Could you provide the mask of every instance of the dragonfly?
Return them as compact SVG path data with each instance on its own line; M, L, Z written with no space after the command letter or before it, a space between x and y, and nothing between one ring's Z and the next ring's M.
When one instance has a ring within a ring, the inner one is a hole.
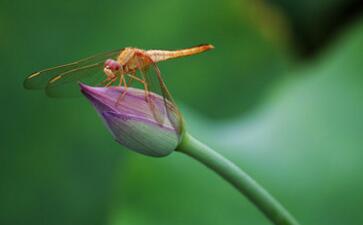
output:
M44 89L47 95L51 97L62 97L72 95L72 90L78 90L78 83L81 82L88 84L107 87L116 85L123 87L123 91L117 101L121 101L126 94L129 86L135 81L143 86L145 94L145 98L153 112L155 118L161 125L163 122L163 115L157 111L152 99L152 93L161 93L164 99L165 107L168 114L172 111L177 111L175 103L162 77L160 70L157 65L159 62L177 58L189 56L201 53L214 48L212 44L203 44L193 47L175 50L145 50L133 47L129 47L101 53L70 63L45 69L31 74L24 80L24 87L27 89Z

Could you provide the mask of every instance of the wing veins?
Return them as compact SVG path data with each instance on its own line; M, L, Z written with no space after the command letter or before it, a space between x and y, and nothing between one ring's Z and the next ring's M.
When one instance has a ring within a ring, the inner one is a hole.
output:
M72 71L72 72L85 66L92 65L102 62L108 58L116 58L116 57L122 49L118 49L112 51L100 53L92 56L87 57L78 61L50 68L42 70L38 72L33 73L27 77L24 81L24 87L28 89L42 89L48 86L50 80L53 80L60 75Z
M59 80L63 78L67 75L72 74L74 72L80 71L91 68L101 65L104 62L99 62L92 64L77 68L61 73L58 75L54 77L48 81L48 85L47 86L51 85L58 80Z

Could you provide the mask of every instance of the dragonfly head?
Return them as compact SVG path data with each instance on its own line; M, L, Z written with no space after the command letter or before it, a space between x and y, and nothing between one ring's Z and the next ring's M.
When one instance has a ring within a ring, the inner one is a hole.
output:
M107 69L108 69L114 72L115 71L117 71L121 69L121 67L120 63L119 63L116 61L112 59L107 59L104 64L104 68Z

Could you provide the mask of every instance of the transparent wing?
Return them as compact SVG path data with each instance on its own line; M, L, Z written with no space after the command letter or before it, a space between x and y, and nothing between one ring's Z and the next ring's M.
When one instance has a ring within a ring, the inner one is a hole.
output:
M79 82L85 83L89 85L96 85L100 83L105 77L103 71L104 62L97 63L88 65L61 73L51 78L47 83L45 90L46 94L50 97L70 97L79 95Z
M59 85L58 89L60 94L60 87L66 88L66 83L70 83L71 86L74 86L75 81L81 81L81 79L86 79L98 73L101 68L102 72L102 67L105 60L110 58L112 59L116 59L122 49L118 49L111 51L102 53L92 56L83 59L75 62L42 70L38 72L33 73L25 79L23 84L25 88L30 89L42 89L46 88L47 92L50 96L53 96L51 89L52 89Z
M156 77L157 81L158 81L158 85L156 84L157 82L152 83L151 81L150 84L153 88L155 86L159 86L162 95L164 99L164 103L166 111L166 114L173 127L177 130L180 135L182 131L182 117L178 108L176 104L163 79L162 78L161 73L158 67L155 63L152 63L150 70L151 71L155 72ZM156 78L153 76L149 76L149 80L150 79Z
M149 101L150 107L153 111L154 117L160 124L163 124L166 117L168 118L172 126L180 133L182 128L182 118L176 104L171 95L161 75L161 73L157 65L151 59L146 56L142 56L146 58L142 60L144 64L142 65L142 69L139 69L143 78L147 85L147 92L152 92L163 96L164 102L164 107L160 109L160 107L155 107L154 103L152 99L152 95L150 95Z

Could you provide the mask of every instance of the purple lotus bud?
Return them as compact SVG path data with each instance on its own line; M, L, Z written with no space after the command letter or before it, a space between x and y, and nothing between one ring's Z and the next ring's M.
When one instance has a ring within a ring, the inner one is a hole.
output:
M166 112L164 98L158 95L152 93L152 105L146 100L144 90L133 88L128 88L126 94L121 97L124 87L91 87L80 83L82 93L88 98L104 121L116 141L130 149L146 155L157 157L166 156L175 150L181 140L182 132L182 119L179 112L170 111ZM159 116L155 116L156 112Z

